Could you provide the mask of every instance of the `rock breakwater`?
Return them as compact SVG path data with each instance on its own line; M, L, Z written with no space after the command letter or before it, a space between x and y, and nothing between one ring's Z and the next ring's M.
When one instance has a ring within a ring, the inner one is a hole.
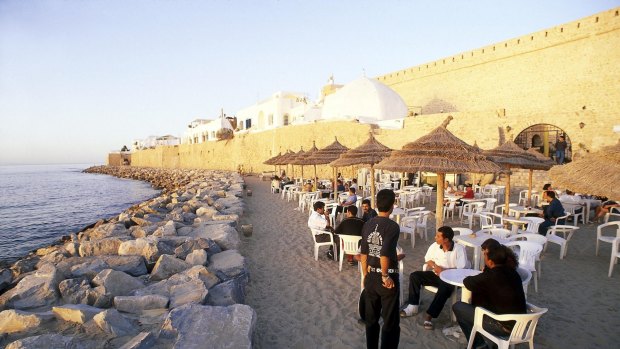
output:
M0 346L10 348L26 348L52 345L58 348L124 348L223 347L250 348L257 315L253 309L243 304L249 276L245 258L237 251L240 239L237 229L245 208L243 201L243 178L236 173L221 171L115 167L99 166L84 171L147 181L163 191L160 196L131 207L112 219L100 221L79 233L66 238L62 244L43 248L0 271ZM197 324L208 324L228 330L208 332Z

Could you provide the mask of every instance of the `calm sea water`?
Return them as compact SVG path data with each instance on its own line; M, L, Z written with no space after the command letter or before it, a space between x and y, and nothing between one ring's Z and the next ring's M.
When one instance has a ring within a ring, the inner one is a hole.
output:
M149 183L117 178L106 175L80 173L90 165L21 165L19 166L0 166L0 262L9 262L26 255L32 250L49 245L58 240L61 236L76 232L102 218L109 218L118 214L132 205L149 199L160 194Z

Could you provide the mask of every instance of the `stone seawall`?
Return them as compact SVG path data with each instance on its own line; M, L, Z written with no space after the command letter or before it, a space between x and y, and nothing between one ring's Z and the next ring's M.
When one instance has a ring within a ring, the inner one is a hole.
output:
M147 181L164 190L160 196L131 207L112 219L99 222L79 233L68 237L63 244L40 249L5 269L0 269L0 347L13 348L37 347L72 348L131 348L220 347L251 348L256 318L255 310L244 304L246 285L249 279L246 260L238 251L240 239L237 227L245 208L243 178L236 173L208 170L151 169L101 166L85 171Z

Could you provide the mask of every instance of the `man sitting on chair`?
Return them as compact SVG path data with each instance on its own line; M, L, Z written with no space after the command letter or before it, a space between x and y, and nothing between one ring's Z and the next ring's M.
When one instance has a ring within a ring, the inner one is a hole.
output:
M321 230L331 232L317 235L315 240L318 242L328 242L330 238L329 234L333 231L333 229L330 224L330 219L329 214L325 210L325 203L321 201L318 201L313 204L314 211L311 214L308 220L308 226L310 229ZM334 259L333 248L332 245L327 253L328 258Z
M526 314L526 301L521 278L513 264L516 259L513 252L508 247L501 245L495 245L489 247L484 254L486 268L481 274L464 278L464 286L472 292L472 304L457 301L452 308L459 324L468 341L471 334L474 322L475 307L482 307L496 314ZM514 321L499 322L484 316L483 325L484 329L497 336L508 336L514 325ZM477 333L473 347L478 349L484 345L483 336Z
M348 195L347 199L343 201L340 205L337 206L336 211L335 218L336 216L336 219L338 214L343 212L344 207L355 206L355 205L357 201L356 189L354 188L349 188Z
M426 265L429 270L425 271L417 271L410 274L408 305L400 312L400 317L408 317L418 313L419 301L420 297L421 287L426 286L432 286L437 287L438 291L424 316L424 328L430 330L434 328L432 319L438 317L445 303L454 291L455 287L441 280L439 274L446 269L465 268L467 264L467 258L465 246L453 242L454 232L450 226L443 226L438 229L435 238L436 244L432 244L429 248L425 256Z
M371 201L368 199L364 199L362 202L362 213L363 211L362 219L365 223L371 219L376 216L377 216L377 214L376 210L372 209L371 206Z
M542 235L546 235L549 227L556 224L556 218L566 215L564 209L560 201L556 197L556 193L551 190L546 192L545 200L549 203L544 209L543 218L546 220L540 224L538 232ZM565 223L564 219L557 222L559 224L563 224Z
M340 255L339 251L340 247L340 240L338 235L345 235L362 236L362 229L364 225L364 221L356 216L358 211L356 206L350 206L347 210L346 214L346 218L337 226L334 232L335 233L334 240L336 243L338 256ZM352 255L348 255L347 258L349 264L352 265L354 264Z

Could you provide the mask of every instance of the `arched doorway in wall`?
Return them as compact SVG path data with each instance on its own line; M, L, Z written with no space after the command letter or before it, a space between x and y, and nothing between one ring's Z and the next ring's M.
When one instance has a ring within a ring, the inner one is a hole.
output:
M570 162L572 159L572 143L568 134L560 128L551 124L537 124L529 127L520 132L515 139L514 142L522 148L526 150L532 148L534 148L543 154L555 160L555 144L558 140L560 136L564 136L568 146L565 153L565 162Z

